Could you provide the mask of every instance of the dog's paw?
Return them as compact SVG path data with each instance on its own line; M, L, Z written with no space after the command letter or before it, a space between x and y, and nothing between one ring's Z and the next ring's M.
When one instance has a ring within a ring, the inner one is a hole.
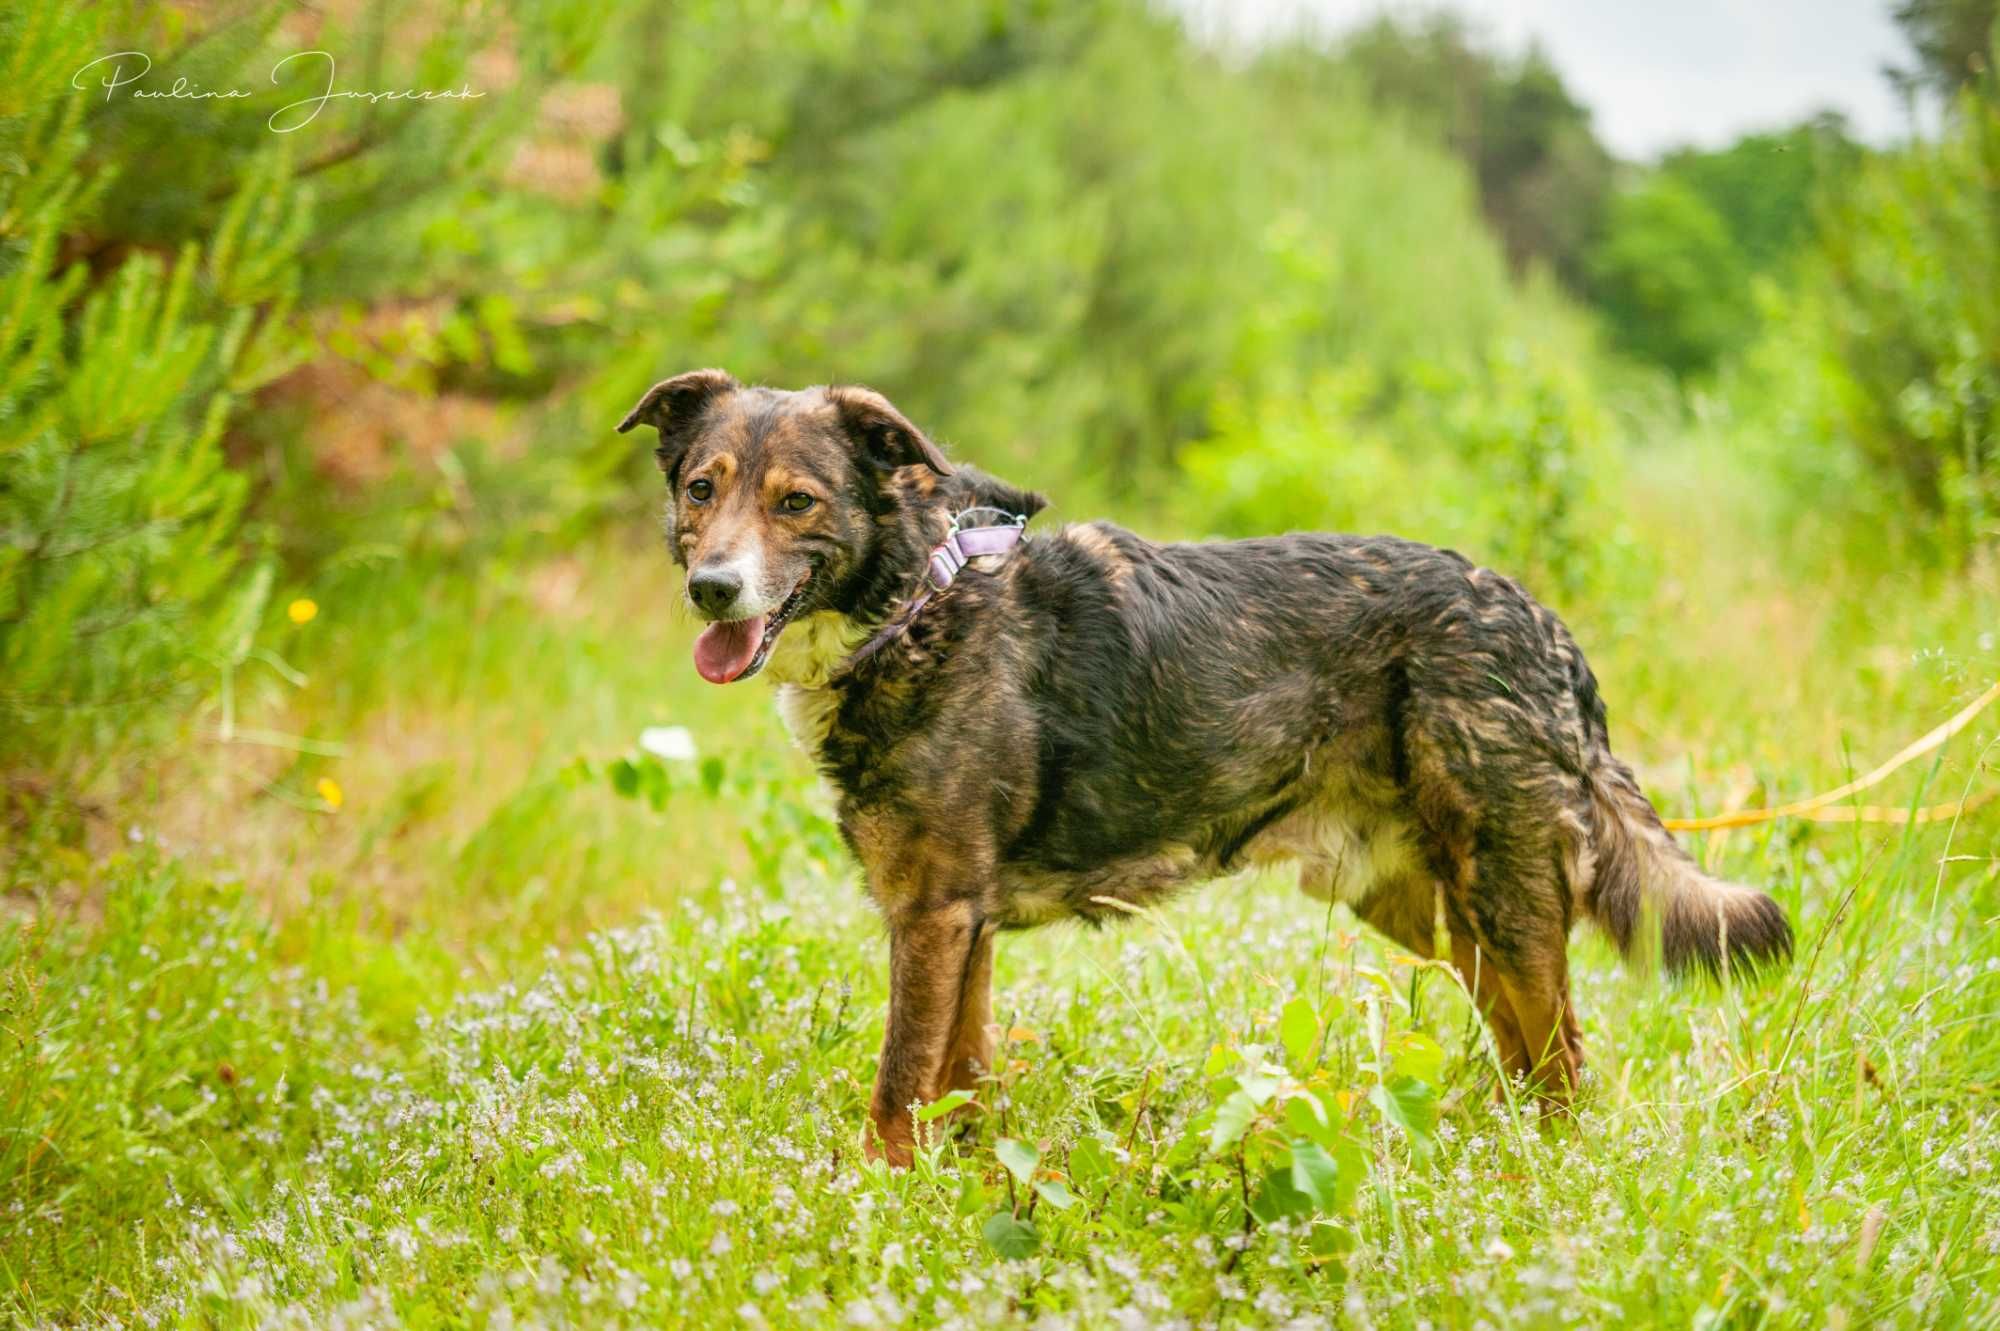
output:
M862 1146L864 1157L870 1161L884 1161L893 1169L909 1168L913 1160L913 1148L910 1123L905 1118L900 1124L892 1122L884 1124L871 1119L863 1125Z

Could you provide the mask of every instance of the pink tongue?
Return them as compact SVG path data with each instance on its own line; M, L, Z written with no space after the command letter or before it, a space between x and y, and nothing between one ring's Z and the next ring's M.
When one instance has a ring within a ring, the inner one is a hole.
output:
M746 620L710 623L699 635L694 645L694 662L700 675L710 683L723 684L736 679L751 663L761 642L767 622L763 615Z

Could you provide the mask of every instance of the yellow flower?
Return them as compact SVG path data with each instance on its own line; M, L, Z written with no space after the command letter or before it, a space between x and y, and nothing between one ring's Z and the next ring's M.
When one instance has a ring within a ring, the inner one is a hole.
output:
M302 625L314 619L318 612L318 606L313 600L306 598L292 600L287 608L288 618L295 624Z
M344 794L338 783L327 777L322 777L317 782L316 789L330 810L337 811L343 806Z

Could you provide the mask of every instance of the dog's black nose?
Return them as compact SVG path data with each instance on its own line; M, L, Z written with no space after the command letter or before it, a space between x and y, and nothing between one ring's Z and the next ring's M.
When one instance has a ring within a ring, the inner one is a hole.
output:
M712 617L721 614L734 602L742 591L743 583L739 573L726 566L699 569L690 576L688 583L689 593L699 610Z

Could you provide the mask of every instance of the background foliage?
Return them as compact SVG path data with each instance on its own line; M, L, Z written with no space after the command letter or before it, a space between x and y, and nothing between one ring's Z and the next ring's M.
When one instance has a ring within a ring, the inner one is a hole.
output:
M1572 366L1561 416L1644 380L1595 342L1690 380L1773 330L1757 358L1784 390L1734 395L1809 432L1785 466L1880 475L1913 538L1961 559L1991 533L1993 101L1959 34L1973 18L1911 7L1921 56L1960 91L1941 140L1871 162L1832 119L1639 168L1614 165L1545 58L1495 54L1456 19L1374 25L1331 47L1298 40L1233 65L1141 6L1090 4L824 10L700 5L617 14L561 5L441 6L404 20L368 5L322 14L250 6L198 21L171 9L27 5L8 18L6 138L5 543L0 600L9 750L29 765L167 734L157 723L253 662L267 577L344 566L378 548L518 545L524 532L575 531L630 503L630 460L598 428L633 384L694 351L781 383L865 374L947 435L976 427L982 455L1069 478L1080 505L1128 493L1170 505L1188 459L1200 475L1275 448L1273 421L1316 399L1382 448L1245 463L1213 530L1257 527L1274 484L1292 495L1286 522L1356 522L1398 490L1437 496L1453 539L1517 550L1537 575L1560 538L1521 535L1587 490L1506 403L1546 392L1547 366ZM488 87L480 102L339 102L290 135L224 104L141 98L74 74L98 51L137 50L197 88L255 88L305 43L351 53L342 86ZM1331 464L1355 473L1330 511L1281 475ZM1518 482L1553 499L1496 501Z

